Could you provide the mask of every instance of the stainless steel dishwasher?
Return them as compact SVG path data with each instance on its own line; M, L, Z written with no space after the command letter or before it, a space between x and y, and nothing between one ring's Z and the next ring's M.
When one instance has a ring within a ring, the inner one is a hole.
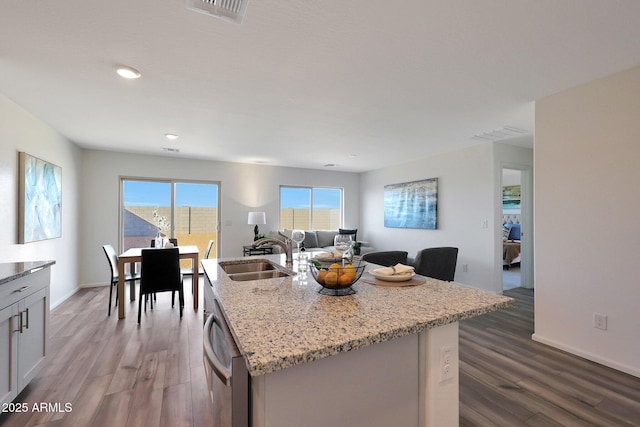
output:
M249 427L249 377L245 362L234 340L217 300L214 300L212 311L207 320L204 327L204 334L203 357L210 397L213 404L213 413L214 427Z

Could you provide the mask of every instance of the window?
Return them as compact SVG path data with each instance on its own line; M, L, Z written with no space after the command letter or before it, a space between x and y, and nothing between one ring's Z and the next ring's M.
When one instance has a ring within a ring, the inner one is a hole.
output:
M210 255L211 258L216 257L218 240L217 234L219 214L218 210L219 192L219 184L210 182L189 182L165 180L149 180L122 178L121 220L121 235L122 249L126 250L133 247L149 247L158 232L154 218L154 211L161 217L165 217L170 227L161 233L168 237L176 238L179 245L197 245L200 252L200 257L204 256L209 240L213 239L215 243Z
M280 186L280 229L327 230L334 230L342 227L342 196L343 190L339 188L305 187L296 187Z

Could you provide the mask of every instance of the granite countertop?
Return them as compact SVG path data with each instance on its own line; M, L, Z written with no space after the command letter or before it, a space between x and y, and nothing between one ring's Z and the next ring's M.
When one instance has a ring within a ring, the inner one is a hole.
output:
M284 254L248 257L202 260L203 268L213 286L214 293L221 304L236 342L246 361L250 375L256 376L407 335L504 308L513 304L513 299L488 292L430 278L424 284L410 287L380 287L359 280L353 287L357 292L353 295L337 297L321 295L317 292L320 286L308 272L304 280L300 275L287 277L243 282L230 280L218 265L218 261L249 261L256 258L268 259L284 265Z
M34 261L30 262L18 262L0 263L0 285L10 282L19 278L40 270L41 269L55 264L55 261Z

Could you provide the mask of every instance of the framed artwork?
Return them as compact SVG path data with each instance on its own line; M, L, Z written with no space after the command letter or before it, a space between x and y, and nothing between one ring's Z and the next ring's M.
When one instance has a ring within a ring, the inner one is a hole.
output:
M437 229L438 178L431 178L423 180L397 184L386 185L384 191L384 227L395 228Z
M511 186L503 186L502 191L502 201L503 211L520 212L521 208L521 185L513 185Z
M20 151L19 156L19 234L18 239L19 243L25 243L61 237L61 218L62 200L61 167L60 167Z

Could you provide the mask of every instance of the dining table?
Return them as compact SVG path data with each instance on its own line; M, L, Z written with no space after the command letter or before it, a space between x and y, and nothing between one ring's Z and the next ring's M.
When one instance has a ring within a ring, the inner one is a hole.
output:
M125 306L124 287L125 267L127 263L131 263L131 272L135 271L135 263L141 262L143 250L156 250L147 246L146 248L131 248L119 255L118 260L119 281L118 282L118 318L121 319L125 318ZM194 280L198 281L199 260L199 248L195 245L188 245L184 246L178 246L180 259L191 259L194 275ZM193 287L193 302L194 310L198 310L198 288L197 283ZM130 284L130 301L135 300L135 284L132 280Z

